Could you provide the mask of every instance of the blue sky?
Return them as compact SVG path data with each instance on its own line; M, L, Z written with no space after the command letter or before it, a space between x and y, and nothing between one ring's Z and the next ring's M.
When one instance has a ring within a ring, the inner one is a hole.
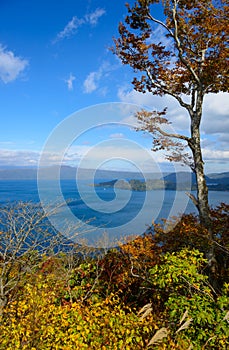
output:
M169 107L169 115L176 131L187 133L189 124L187 116L171 98L167 97L162 98L135 92L131 84L133 74L127 66L123 67L119 61L108 48L113 44L112 38L118 36L118 23L123 20L126 14L125 1L85 0L67 0L63 1L43 0L0 0L0 7L0 115L1 119L0 144L0 166L36 166L43 146L55 127L75 112L86 108L93 112L93 105L117 102L157 108ZM202 143L207 172L217 172L226 171L229 157L228 144L229 126L228 122L229 104L228 93L206 96L202 129ZM104 153L104 160L109 159L113 139L132 140L150 151L151 137L137 133L128 127L119 125L110 126L88 130L74 142L64 161L68 165L77 165L79 161L89 150L105 140L110 140L109 149L102 143L98 149L100 154ZM162 155L153 154L154 159L164 171L171 168L165 164ZM109 162L108 167L114 168L118 163ZM76 113L77 122L81 123L80 113ZM56 158L50 159L50 165L54 163ZM122 158L122 146L120 146L120 158ZM117 155L117 144L113 143L116 150ZM125 168L121 160L120 167ZM134 152L130 146L129 152Z

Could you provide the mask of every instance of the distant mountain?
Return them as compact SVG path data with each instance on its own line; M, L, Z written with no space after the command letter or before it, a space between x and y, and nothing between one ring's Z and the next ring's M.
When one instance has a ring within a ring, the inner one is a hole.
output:
M184 172L180 171L182 172L172 173L171 173L163 177L164 181L175 184L176 183L183 184L181 185L186 184L195 183L195 174L190 172Z
M139 179L134 179L120 180L116 179L114 180L96 183L94 187L102 187L107 188L114 187L119 188L124 190L145 191L149 191L158 189L175 190L185 190L187 191L191 189L194 190L196 189L196 184L195 175L191 173L185 172L180 172L176 173L172 173L168 175L164 176L160 179L145 179L147 180ZM219 178L216 177L213 179L206 176L207 183L210 190L225 191L229 190L229 177L220 176L223 174L219 174Z
M93 180L98 182L100 180L106 180L119 179L117 180L126 179L144 179L143 175L139 172L118 171L110 170L105 170L85 169L79 168L79 169L72 167L66 166L62 166L60 170L60 178L64 180L65 179L76 179L83 180ZM42 179L53 179L54 174L56 174L56 167L48 167L44 168L40 171L40 175ZM161 177L161 173L155 173L151 174L145 174L146 178L158 179Z
M78 179L87 180L91 180L95 179L95 181L101 179L101 180L124 179L143 179L143 175L139 172L118 171L108 170L81 169L80 168L77 174L77 168L68 166L62 166L60 169L60 178L64 180L65 179L76 179L76 174ZM1 169L0 167L0 180L37 180L37 168L25 168L27 167L20 168L14 167L16 168L5 169L7 168ZM40 170L39 173L40 178L48 180L54 179L57 175L59 179L59 166L51 166L49 167L45 167ZM152 174L145 174L145 178L155 179L159 179L162 175L159 173L154 173Z
M181 189L189 185L191 180L192 188L194 191L196 188L196 183L195 174L193 173L183 172L179 172L177 173L172 173L164 177L164 180L167 184L167 186L171 185L172 187L176 184L177 185L177 189ZM207 184L209 190L228 191L229 189L229 172L224 172L226 173L219 173L209 174L205 176Z
M190 189L190 182L193 190L196 188L195 174L188 172L166 173L163 174L159 173L148 173L143 175L139 172L118 171L108 170L79 169L77 174L77 168L68 166L61 166L59 176L59 167L55 166L43 167L39 173L41 179L51 180L57 177L64 180L76 179L83 180L92 180L96 183L102 182L104 180L139 180L144 181L144 176L147 181L149 180L154 182L154 186L152 183L147 188L162 187L160 180L165 182L165 188L173 190L177 189L180 190L185 190ZM37 168L19 167L15 167L13 168L0 168L0 180L37 180ZM229 191L229 172L222 173L216 173L208 174L206 177L207 184L210 190Z
M208 178L213 179L222 179L229 178L229 172L225 172L221 173L214 173L208 174Z
M0 180L35 180L37 176L37 169L35 168L10 168L8 169L0 169Z
M209 189L220 190L229 190L229 172L225 172L220 174L213 173L215 174L208 174L208 180L207 182Z

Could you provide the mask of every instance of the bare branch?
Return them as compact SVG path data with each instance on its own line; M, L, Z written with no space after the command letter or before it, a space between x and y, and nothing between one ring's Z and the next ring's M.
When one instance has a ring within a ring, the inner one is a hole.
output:
M187 141L188 143L190 140L190 138L186 136L179 134L170 133L166 132L163 130L158 126L154 128L158 131L158 132L164 136L171 138L174 138Z
M198 205L198 201L194 195L188 192L186 192L186 194L192 201L194 205L198 208L199 204Z
M71 245L72 247L72 241L68 238L67 231L65 236L56 231L50 224L46 217L56 214L61 205L57 205L55 208L51 207L49 213L45 213L39 204L27 203L22 202L12 206L12 205L0 208L0 222L1 226L0 239L0 317L12 293L19 284L25 282L24 278L27 272L37 268L45 257L49 258L59 253L62 248Z
M149 19L153 21L153 22L158 24L163 27L167 30L171 37L174 37L174 34L173 33L168 27L165 23L155 18L150 14L149 9L148 10L148 15L147 13L148 19Z
M178 29L178 25L176 17L177 9L177 0L174 0L174 7L172 11L173 15L174 27L174 38L177 45L177 47L179 54L178 54L181 61L187 68L193 76L195 80L198 84L200 87L201 83L199 78L192 67L189 63L184 57L183 52L179 38Z

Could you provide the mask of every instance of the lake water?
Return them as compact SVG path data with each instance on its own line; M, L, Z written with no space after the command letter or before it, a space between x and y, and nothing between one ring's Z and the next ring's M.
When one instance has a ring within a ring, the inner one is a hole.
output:
M38 202L42 199L47 199L47 203L57 203L59 200L67 202L64 207L52 223L59 230L67 230L70 226L78 229L80 233L80 239L85 238L89 240L97 238L106 232L109 237L109 241L113 241L121 237L133 234L142 234L151 223L160 221L163 218L167 218L184 213L196 213L196 209L191 201L183 191L158 190L143 192L137 192L126 190L90 186L90 181L81 181L77 185L74 180L61 180L61 189L57 189L56 184L51 181L44 181L38 192L37 182L32 180L20 181L0 181L0 204L2 205L17 201L30 202ZM213 191L209 191L209 197L210 205L214 207L218 205L222 202L229 203L229 192Z

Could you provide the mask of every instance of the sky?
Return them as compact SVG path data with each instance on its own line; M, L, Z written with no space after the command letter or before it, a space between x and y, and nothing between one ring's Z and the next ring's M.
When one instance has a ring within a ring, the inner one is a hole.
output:
M0 116L1 120L0 139L0 167L13 166L38 166L41 154L48 150L46 146L51 134L60 145L63 134L67 133L64 158L61 158L64 165L77 166L82 160L85 167L98 167L127 170L142 167L146 170L150 168L149 163L143 156L144 150L150 152L152 137L135 131L131 126L135 124L128 106L136 106L160 109L168 106L168 115L175 131L188 134L189 124L188 116L171 97L157 97L149 93L143 94L134 91L131 82L134 75L129 66L123 66L117 57L109 49L113 44L113 38L118 36L118 23L123 21L127 13L124 0L109 1L103 0L32 0L0 0ZM207 173L228 171L229 150L228 146L229 120L229 97L227 93L207 95L205 99L202 126L202 148ZM169 171L172 166L164 161L163 155L151 152L155 168L159 167L160 171ZM54 149L47 159L49 165L59 162L58 151ZM74 114L74 131L67 129L65 121ZM107 119L108 110L110 105L115 106L116 115ZM122 119L120 115L120 105L125 112ZM127 124L122 122L130 119Z

